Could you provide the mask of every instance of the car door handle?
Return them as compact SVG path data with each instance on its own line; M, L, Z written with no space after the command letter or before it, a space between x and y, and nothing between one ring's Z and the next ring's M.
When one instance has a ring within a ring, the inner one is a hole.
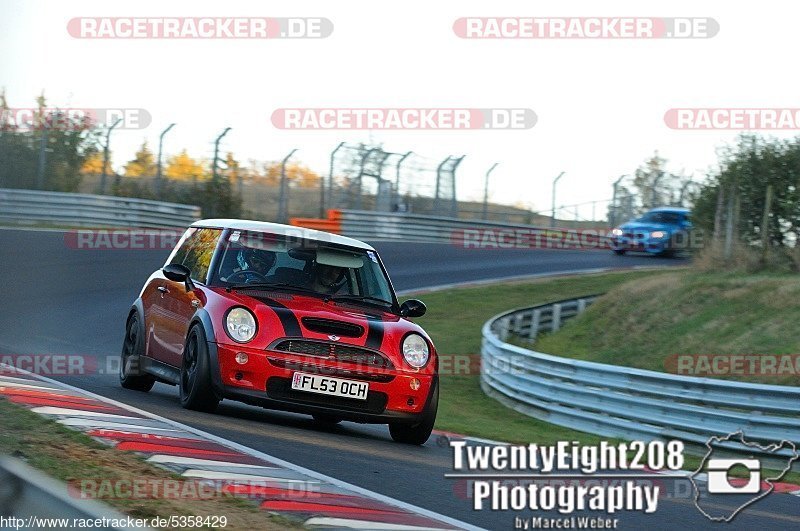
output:
M168 288L163 286L159 286L157 289L163 294L169 293L169 289Z

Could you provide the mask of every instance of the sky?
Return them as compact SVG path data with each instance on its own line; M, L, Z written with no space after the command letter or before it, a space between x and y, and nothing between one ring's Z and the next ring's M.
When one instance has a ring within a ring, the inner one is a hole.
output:
M387 150L400 153L412 150L432 162L453 154L467 154L458 172L458 192L461 199L481 199L485 171L497 161L490 188L491 200L548 210L552 179L563 171L558 190L559 205L609 199L614 180L633 171L657 149L672 171L695 175L698 181L716 164L718 148L735 140L736 132L672 130L664 124L664 112L677 107L800 107L796 102L800 72L789 57L798 47L797 4L767 0L746 8L729 1L688 2L578 1L407 1L403 2L331 1L247 1L205 2L0 0L0 81L11 107L30 107L43 89L52 106L91 108L143 108L154 117L146 129L115 131L112 140L115 168L121 168L146 138L153 147L166 124L177 123L164 142L166 155L185 149L193 156L211 158L214 138L226 127L232 128L221 146L239 159L278 160L297 147L296 159L326 175L330 151L340 142L381 141ZM279 130L269 122L275 108L402 107L533 108L539 120L533 128L522 130L427 131L422 130L326 131ZM75 39L66 31L72 17L211 16L326 17L333 23L333 33L325 39L210 40ZM721 27L717 35L707 39L596 40L584 39L461 39L453 33L454 20L471 16L574 16L713 17Z

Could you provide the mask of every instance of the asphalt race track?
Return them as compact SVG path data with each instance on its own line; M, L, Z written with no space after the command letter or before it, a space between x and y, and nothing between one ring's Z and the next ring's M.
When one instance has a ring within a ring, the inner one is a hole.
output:
M513 529L514 516L531 516L530 512L473 511L462 484L443 477L451 471L452 449L437 445L435 436L422 448L393 443L385 427L347 423L331 428L320 428L307 416L270 411L227 401L213 415L184 410L178 404L177 388L158 383L148 395L125 390L118 385L117 374L104 370L108 360L119 357L126 313L148 275L162 265L169 250L78 250L67 247L63 232L0 229L2 280L0 291L0 354L81 354L97 358L98 372L56 379L225 438L310 469L359 486L488 529ZM430 244L375 242L397 290L521 275L640 265L682 265L685 261L636 256L620 257L604 251L517 250L463 250L447 244ZM742 513L731 525L719 524L726 529L784 529L800 525L800 504L797 497L775 493ZM661 500L656 515L618 513L621 528L644 529L706 528L713 525L698 512L690 499Z

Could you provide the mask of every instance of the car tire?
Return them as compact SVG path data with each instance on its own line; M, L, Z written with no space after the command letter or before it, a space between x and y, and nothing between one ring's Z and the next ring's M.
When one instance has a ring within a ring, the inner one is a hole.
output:
M138 314L135 313L130 316L126 325L126 331L121 354L119 378L121 386L126 389L134 390L144 392L151 390L155 382L155 378L150 375L141 373L138 368L139 367L141 358L144 354L144 339L139 321Z
M200 326L196 325L191 328L187 338L183 353L180 373L179 392L181 406L187 409L212 413L217 407L220 401L212 386L208 345L204 332Z
M331 415L323 414L315 414L312 415L315 422L322 425L327 425L332 426L340 423L343 419Z
M404 423L390 423L389 426L390 435L395 442L416 445L422 445L428 440L433 430L438 409L439 389L438 383L435 383L428 402L422 416L422 420L418 423L409 425Z
M612 251L617 255L623 255L627 252L623 249L616 249Z

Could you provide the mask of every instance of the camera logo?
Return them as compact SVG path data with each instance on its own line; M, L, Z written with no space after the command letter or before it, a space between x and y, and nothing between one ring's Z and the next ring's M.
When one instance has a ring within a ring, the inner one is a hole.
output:
M794 463L800 458L796 444L787 440L764 445L746 440L742 431L738 431L725 436L712 436L705 444L708 450L698 469L689 476L695 492L694 502L698 510L712 522L731 522L741 511L772 493L775 489L775 483L780 481L792 468ZM723 458L715 456L715 452L726 454ZM719 502L717 497L724 498L726 502Z
M710 459L707 464L708 492L712 494L757 494L761 489L761 471L760 462L755 459ZM750 476L747 482L741 485L734 485L729 480L729 473L735 466L742 466L750 472Z

